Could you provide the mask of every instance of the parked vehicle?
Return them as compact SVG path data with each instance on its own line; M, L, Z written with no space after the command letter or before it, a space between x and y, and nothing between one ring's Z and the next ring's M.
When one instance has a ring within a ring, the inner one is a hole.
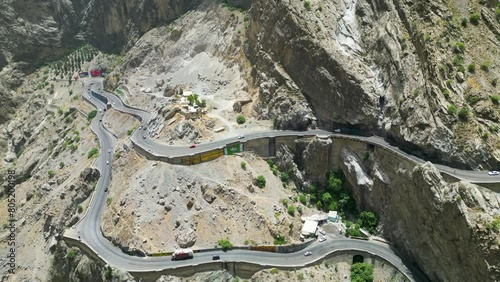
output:
M488 175L492 176L496 176L500 175L500 172L498 171L492 171L488 172Z
M244 135L240 135L239 134L238 139L243 139L244 137Z
M320 237L319 240L319 242L324 242L326 239L326 237Z
M305 252L304 255L305 256L311 256L312 254L312 252L308 251L309 252Z
M172 260L180 260L193 258L193 253L192 249L178 249L180 250L176 250L172 255Z
M189 147L190 148L195 148L197 146L194 144Z
M218 255L213 255L212 258L212 260L220 260L220 256Z

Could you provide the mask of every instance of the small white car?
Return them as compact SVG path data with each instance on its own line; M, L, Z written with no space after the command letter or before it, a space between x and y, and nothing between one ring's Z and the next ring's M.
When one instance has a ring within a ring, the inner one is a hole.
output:
M240 135L236 138L241 139L245 138L244 135Z
M326 235L326 232L323 230L319 230L319 233L322 235Z
M335 129L334 132L336 133L340 133L342 131L339 129Z
M326 239L326 237L320 237L319 240L319 242L324 242Z
M492 176L496 176L500 175L500 172L498 171L492 171L488 172L488 175Z
M111 149L108 149L108 153L111 153Z
M109 165L109 161L106 161L106 164Z
M305 252L304 255L305 256L311 256L312 254L312 252L308 251L309 252Z

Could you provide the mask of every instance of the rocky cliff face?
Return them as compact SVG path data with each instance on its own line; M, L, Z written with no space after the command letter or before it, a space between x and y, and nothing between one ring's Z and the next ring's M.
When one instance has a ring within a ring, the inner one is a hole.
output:
M56 59L78 46L86 42L91 44L106 52L116 52L130 47L140 36L153 27L172 21L199 4L200 0L128 0L124 1L76 0L65 1L61 0L51 0L35 1L27 0L19 1L9 0L0 2L0 70L5 69L0 74L0 124L5 122L14 108L21 102L18 97L21 93L14 94L10 91L15 89L21 84L23 77L15 74L19 71L30 72L44 62ZM13 74L22 80L11 84Z
M249 42L248 55L257 67L256 80L261 92L275 94L280 87L296 85L301 91L297 95L306 98L322 128L355 128L382 135L408 150L432 160L468 167L495 166L499 164L500 156L497 124L500 113L498 105L491 96L499 95L492 69L498 68L499 61L497 51L489 52L485 50L498 50L498 25L493 19L491 6L482 7L478 4L451 1L447 4L436 1L428 2L396 0L392 1L338 0L325 1L273 0L255 0L250 11L251 22L248 32ZM479 14L478 24L460 26L461 18L468 22L469 10ZM477 66L479 71L465 70L467 64ZM286 124L282 126L278 128L295 128ZM282 104L278 103L271 108L279 108ZM465 42L466 47L462 48L461 42Z
M376 150L367 159L346 148L342 153L342 169L353 188L353 193L358 203L362 208L376 211L380 215L384 237L388 239L411 260L415 262L432 281L497 281L500 277L500 251L498 245L500 238L498 227L494 226L500 215L500 197L494 192L464 182L446 183L434 166L429 163L417 167L397 159L385 152Z

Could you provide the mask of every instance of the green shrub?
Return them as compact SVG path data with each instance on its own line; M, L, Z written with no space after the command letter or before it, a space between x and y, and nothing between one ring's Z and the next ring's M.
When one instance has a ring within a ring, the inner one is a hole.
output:
M82 205L78 205L77 208L78 213L82 213L83 212L83 208Z
M305 278L304 279L304 274L303 273L299 273L297 274L297 278L299 281L303 281Z
M457 71L460 72L465 73L465 67L462 65L458 65L457 67Z
M92 111L88 113L87 120L90 121L97 115L97 110L92 110Z
M463 57L459 54L458 54L454 56L453 61L453 65L460 66L458 65L463 65L464 61Z
M442 89L442 93L445 98L449 98L449 95L450 93L448 89L444 89L443 91Z
M452 104L453 105L449 105L448 108L448 113L452 115L456 115L458 110L456 106Z
M61 161L59 164L59 166L61 169L65 166L64 162Z
M95 157L97 157L99 153L98 149L94 147L94 148L91 149L88 153L88 157L89 159Z
M297 213L298 211L299 215L302 215L303 211L301 206L298 206L297 209Z
M489 61L486 61L482 63L481 64L480 66L483 71L488 72L489 72L490 65L491 65Z
M305 205L307 201L306 195L302 194L300 194L299 199L300 202Z
M498 82L498 78L493 78L490 83L492 83L490 84L494 87L496 87Z
M291 206L288 206L288 214L290 214L292 216L296 215L295 214L295 207L293 205L289 205Z
M128 130L127 131L127 135L130 136L131 136L134 130L135 129L130 129Z
M274 240L274 245L283 245L287 243L287 242L284 236L280 234L280 235L277 236Z
M500 102L500 96L496 95L492 95L491 97L490 95L490 98L492 102L492 103L497 104L499 104Z
M286 199L282 199L281 202L285 207L288 207L288 200Z
M465 17L461 19L461 25L464 27L466 27L468 22L467 17L466 19Z
M245 117L242 115L238 115L236 119L237 123L240 124L240 125L245 123L246 121Z
M316 203L316 207L318 210L322 210L323 206L321 201L317 201Z
M322 195L321 199L325 205L329 205L332 201L333 199L330 193L326 192Z
M241 168L244 170L246 170L246 164L247 166L246 162L242 161L241 164Z
M260 188L264 188L266 184L266 180L264 176L263 175L259 175L255 180L256 185Z
M49 170L48 173L49 178L53 178L55 176L55 172L51 170Z
M284 172L281 172L280 174L280 178L282 182L287 183L289 180L289 174Z
M77 254L75 250L71 249L69 249L66 254L66 258L70 259L74 259L75 258Z
M309 11L311 11L312 7L311 6L311 2L309 0L305 0L304 3L304 7Z
M469 113L468 109L466 107L462 107L459 111L458 114L459 118L465 121L466 120L468 119Z
M278 269L274 268L271 268L270 273L273 274L277 274L278 273Z
M469 20L473 25L477 25L479 24L480 16L479 14L474 13L469 16Z
M109 206L110 205L112 201L112 197L107 197L106 202L107 205Z
M113 278L112 269L111 267L107 266L103 269L104 275L104 276L107 280L111 280Z
M218 241L218 245L221 246L224 251L231 249L233 246L233 244L227 239L221 239Z
M465 46L464 42L455 42L453 46L453 52L459 54L459 53L463 53L465 50Z
M479 97L475 95L472 95L467 98L467 99L470 105L472 105L478 102L479 98Z
M471 73L475 73L475 65L473 64L469 64L468 67L468 71Z
M498 125L490 125L488 128L489 131L493 133L498 133L500 128L499 127Z
M351 273L350 278L352 282L372 282L374 278L373 277L373 266L372 264L364 263L356 263L351 266Z

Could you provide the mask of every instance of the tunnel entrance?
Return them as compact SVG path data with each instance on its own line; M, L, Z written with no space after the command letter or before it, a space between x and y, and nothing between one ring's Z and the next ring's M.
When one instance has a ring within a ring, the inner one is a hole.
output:
M355 255L353 256L353 260L352 264L361 263L365 262L364 261L364 257L361 255Z

